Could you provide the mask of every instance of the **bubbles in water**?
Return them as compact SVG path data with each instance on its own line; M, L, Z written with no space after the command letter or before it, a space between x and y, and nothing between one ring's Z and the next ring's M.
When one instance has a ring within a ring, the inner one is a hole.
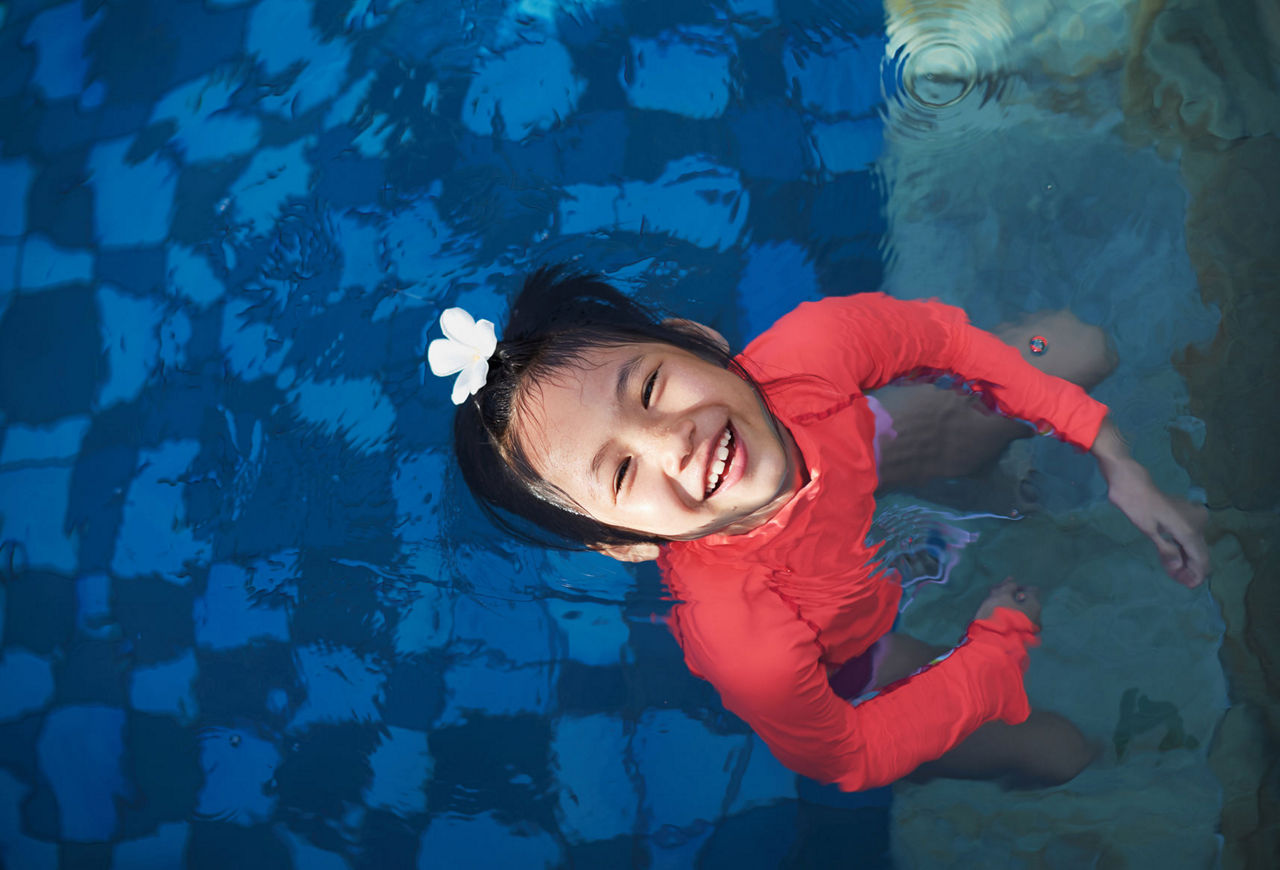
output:
M1013 32L1005 10L998 5L976 0L921 0L892 9L887 22L888 54L882 78L887 109L886 130L889 137L949 145L994 128L1002 112L999 99L1016 80L1007 74L1012 58Z

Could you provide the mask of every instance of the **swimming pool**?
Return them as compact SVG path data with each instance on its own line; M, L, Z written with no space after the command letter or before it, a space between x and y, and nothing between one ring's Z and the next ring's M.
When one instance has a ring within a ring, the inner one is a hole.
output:
M1011 2L999 4L729 0L714 2L291 0L0 4L0 829L6 867L700 867L1237 865L1275 852L1274 593L1251 580L1275 565L1277 467L1265 433L1274 427L1275 242L1278 16L1264 4ZM565 259L603 272L627 291L718 327L739 345L803 299L875 289L960 303L984 327L1038 308L1069 307L1116 339L1121 367L1098 391L1162 487L1205 495L1213 509L1214 588L1180 590L1108 504L1089 461L1048 440L1016 444L987 499L1015 498L1026 520L984 527L948 586L923 592L905 627L938 642L957 636L993 574L1033 575L1046 592L1044 641L1027 676L1033 700L1068 714L1104 744L1101 762L1064 788L1009 796L984 783L935 783L843 796L791 776L685 667L660 618L667 607L657 575L583 554L548 554L502 540L486 525L449 468L449 389L426 375L424 351L441 308L458 304L497 321L530 266Z

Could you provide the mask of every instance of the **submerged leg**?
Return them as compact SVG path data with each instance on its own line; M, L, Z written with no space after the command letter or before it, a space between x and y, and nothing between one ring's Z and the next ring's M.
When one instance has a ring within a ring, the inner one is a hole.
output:
M1097 756L1097 750L1071 722L1061 715L1045 711L1034 711L1026 721L1015 726L995 721L984 725L940 758L922 765L909 777L915 782L937 777L994 780L1010 787L1045 787L1070 781ZM897 632L886 636L887 646L876 673L875 684L877 688L911 674L946 650Z
M897 437L880 442L880 491L919 485L934 478L972 475L997 458L1012 440L1029 436L1031 431L1024 423L987 412L975 399L925 384L887 387L874 394L892 418ZM1083 323L1068 311L1033 313L1016 323L999 326L993 332L1011 346L1019 349L1025 360L1040 369L1090 390L1115 368L1115 354L1101 329ZM1040 356L1030 353L1029 343L1033 336L1045 336L1049 350Z

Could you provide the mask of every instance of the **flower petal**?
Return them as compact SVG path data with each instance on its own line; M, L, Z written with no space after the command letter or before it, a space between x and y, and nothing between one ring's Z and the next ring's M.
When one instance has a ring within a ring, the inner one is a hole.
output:
M475 357L474 352L461 344L450 339L437 339L429 343L428 350L428 362L432 373L438 376L449 376L462 370L474 361Z
M454 405L461 404L468 396L473 395L483 387L487 379L489 366L487 362L482 360L463 369L456 379L451 396Z
M486 361L495 352L497 342L494 324L485 318L475 322L475 335L478 340L474 347Z
M474 347L477 343L474 339L476 332L476 322L466 310L459 307L455 307L445 310L440 316L440 326L445 336L468 347Z

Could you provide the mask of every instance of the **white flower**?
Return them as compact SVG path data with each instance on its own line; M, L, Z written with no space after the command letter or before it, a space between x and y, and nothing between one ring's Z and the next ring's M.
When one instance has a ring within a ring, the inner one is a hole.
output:
M461 404L468 396L473 395L485 384L488 373L488 359L495 351L497 342L493 323L487 319L475 320L462 308L454 307L442 312L440 324L446 338L433 340L428 347L428 363L433 374L444 377L458 373L451 396L454 405Z

